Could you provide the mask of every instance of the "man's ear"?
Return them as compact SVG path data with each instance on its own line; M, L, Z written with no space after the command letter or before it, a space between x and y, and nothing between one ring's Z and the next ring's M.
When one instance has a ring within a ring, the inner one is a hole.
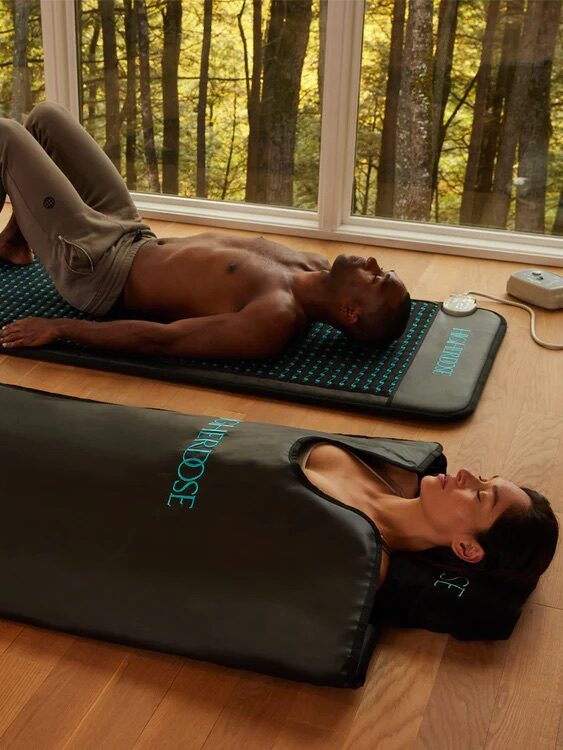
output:
M359 319L359 312L358 308L352 305L348 304L342 304L339 309L342 321L344 323L347 325L353 325L357 323Z
M454 540L451 545L453 552L462 560L469 563L477 563L481 561L485 554L483 549L479 543L471 537Z

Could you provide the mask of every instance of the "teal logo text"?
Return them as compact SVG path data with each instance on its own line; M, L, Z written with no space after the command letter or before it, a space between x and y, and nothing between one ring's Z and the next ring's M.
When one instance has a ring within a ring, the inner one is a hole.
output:
M181 460L177 468L177 477L173 483L167 502L168 507L175 507L179 505L183 507L193 508L198 494L201 480L205 473L206 463L213 451L220 443L229 430L240 422L240 420L225 418L216 418L211 421L200 431L196 437L183 451Z
M469 329L453 328L450 333L448 339L433 368L433 374L441 375L452 376L471 333Z
M438 579L434 583L434 587L437 588L442 586L446 587L448 591L452 591L459 597L463 596L470 582L466 577L460 576L449 576L445 573L441 573Z

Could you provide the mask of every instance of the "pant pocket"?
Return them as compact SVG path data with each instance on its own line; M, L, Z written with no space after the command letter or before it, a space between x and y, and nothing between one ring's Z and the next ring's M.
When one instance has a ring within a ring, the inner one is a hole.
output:
M90 255L83 247L59 235L58 239L62 246L63 250L63 257L65 264L70 271L76 274L83 275L88 275L93 273L94 269L94 264Z

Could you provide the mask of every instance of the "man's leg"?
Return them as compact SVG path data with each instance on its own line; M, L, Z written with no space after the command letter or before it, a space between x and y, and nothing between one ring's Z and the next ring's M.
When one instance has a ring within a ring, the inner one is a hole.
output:
M25 127L70 181L85 203L99 212L126 221L142 221L140 217L123 179L105 152L70 113L60 105L48 102L41 102L34 107L26 119Z
M81 309L87 309L90 303L100 295L99 280L104 278L106 267L114 262L107 252L136 222L106 216L86 204L71 183L27 130L14 120L0 119L0 210L4 203L6 193L10 195L14 215L24 237L52 278L60 294L72 304ZM86 169L90 168L86 161L80 161ZM124 268L123 276L129 271Z
M41 102L35 106L28 116L25 125L28 130L70 181L84 202L101 213L112 216L126 223L128 229L137 229L136 223L142 221L122 178L110 160L100 147L73 117L60 105L48 102ZM31 262L33 257L13 213L8 223L0 233L0 256L16 264L23 265Z

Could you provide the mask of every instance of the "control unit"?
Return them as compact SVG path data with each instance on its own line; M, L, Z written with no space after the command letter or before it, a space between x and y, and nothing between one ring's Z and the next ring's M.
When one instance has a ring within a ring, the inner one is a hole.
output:
M538 269L526 269L512 274L507 283L507 293L523 301L551 310L563 308L563 276L551 272Z

